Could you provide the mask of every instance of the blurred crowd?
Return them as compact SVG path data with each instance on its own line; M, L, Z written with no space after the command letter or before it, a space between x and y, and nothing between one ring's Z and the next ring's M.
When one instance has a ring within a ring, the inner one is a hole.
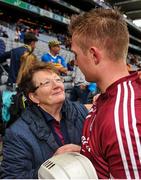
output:
M26 2L37 6L46 10L54 13L67 18L70 19L70 14L66 12L60 11L60 9L54 8L54 5L52 8L51 3L47 3L45 0L44 2L42 1L28 0L23 0Z

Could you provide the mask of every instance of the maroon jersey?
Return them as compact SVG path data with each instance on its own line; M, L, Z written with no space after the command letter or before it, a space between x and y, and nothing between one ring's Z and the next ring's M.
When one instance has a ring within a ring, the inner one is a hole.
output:
M136 73L128 76L120 79L108 87L105 93L100 95L95 105L94 104L87 117L84 126L82 140L82 146L81 153L90 159L94 166L97 172L99 178L130 178L137 179L141 178L141 81Z

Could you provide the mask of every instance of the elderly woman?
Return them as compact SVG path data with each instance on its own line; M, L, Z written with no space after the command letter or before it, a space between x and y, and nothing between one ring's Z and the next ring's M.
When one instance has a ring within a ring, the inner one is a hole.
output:
M21 79L19 84L19 88L23 91L26 97L30 100L31 104L25 111L18 120L7 129L4 139L3 155L3 159L1 167L2 172L1 178L20 179L29 179L38 178L38 170L41 164L56 153L61 153L69 151L80 151L80 147L83 122L87 114L87 110L84 106L77 103L71 102L65 99L65 94L64 90L63 79L59 75L53 65L40 62L38 62L31 66L29 70Z

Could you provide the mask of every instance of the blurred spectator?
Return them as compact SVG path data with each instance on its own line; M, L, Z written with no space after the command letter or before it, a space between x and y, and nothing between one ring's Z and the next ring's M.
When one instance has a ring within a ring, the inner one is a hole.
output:
M2 29L4 28L0 27L0 37L3 37L8 38L9 37L6 31Z
M71 48L71 38L67 36L66 35L65 43L64 41L66 49L70 50Z
M39 28L36 28L34 31L35 35L38 36L39 36Z
M2 36L3 32L3 28L1 26L0 28L0 36Z
M7 76L5 81L4 79L4 81L3 83L2 77L4 71L6 71L7 66L2 64L4 62L0 60L0 84L4 83L3 84L7 81ZM4 43L3 39L0 39L0 58L5 52L6 46L5 45L5 41Z
M59 71L63 73L67 73L67 65L64 58L61 56L59 54L61 48L60 47L60 42L58 41L50 41L48 44L50 52L43 55L42 57L42 61L46 62L50 62L54 63L56 67Z
M69 71L73 71L74 69L74 65L75 61L74 63L75 60L71 60L71 61L67 63L67 67Z
M88 96L88 103L93 103L93 99L95 95L96 96L99 92L100 94L100 89L98 88L96 83L89 83L88 88L90 92Z
M16 83L16 80L20 66L20 59L23 54L27 51L30 53L32 53L36 45L36 41L38 40L34 34L32 33L26 33L24 37L24 45L20 47L12 49L13 50L4 53L3 56L9 55L6 57L11 59L10 64L9 72L8 77L8 84L9 86L13 86L13 83ZM0 57L0 59L2 58L4 57Z
M0 38L0 56L4 53L6 48L5 43L2 38L1 40Z
M134 54L128 53L127 64L130 64L132 70L136 71L137 69L141 67L140 61L140 57L139 56Z
M9 37L6 31L3 31L3 36L4 38L8 38Z
M77 65L74 66L73 80L73 84L74 86L71 92L70 96L70 100L73 101L78 101L84 104L87 104L88 102L88 96L90 91L89 91L88 87L89 83L85 80L85 77Z
M1 66L0 71L0 77L2 77L2 73L4 72L8 72L9 68L8 64L6 63L7 64L3 63L6 62L6 59L9 58L11 53L9 52L5 53L6 46L4 41L2 40L4 39L0 39L0 62Z
M19 42L21 33L19 28L17 26L15 33L15 40L14 38L15 42Z

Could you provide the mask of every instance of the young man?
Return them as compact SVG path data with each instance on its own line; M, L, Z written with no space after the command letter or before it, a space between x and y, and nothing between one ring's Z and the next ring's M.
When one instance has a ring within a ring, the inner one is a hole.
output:
M67 65L64 58L61 56L59 54L61 48L60 47L60 42L55 40L53 41L49 41L48 45L49 49L50 52L43 55L41 59L42 59L43 62L48 62L46 63L50 62L54 63L56 67L61 73L65 73L66 75L67 71Z
M129 178L137 179L141 178L141 92L141 82L137 73L130 75L127 70L126 60L129 42L129 35L126 23L123 16L116 10L110 9L96 9L72 19L70 26L70 31L72 35L72 49L76 55L78 65L85 76L87 81L96 82L102 93L97 100L86 119L84 126L82 140L82 146L81 153L89 158L95 167L99 178L120 178L124 179Z

